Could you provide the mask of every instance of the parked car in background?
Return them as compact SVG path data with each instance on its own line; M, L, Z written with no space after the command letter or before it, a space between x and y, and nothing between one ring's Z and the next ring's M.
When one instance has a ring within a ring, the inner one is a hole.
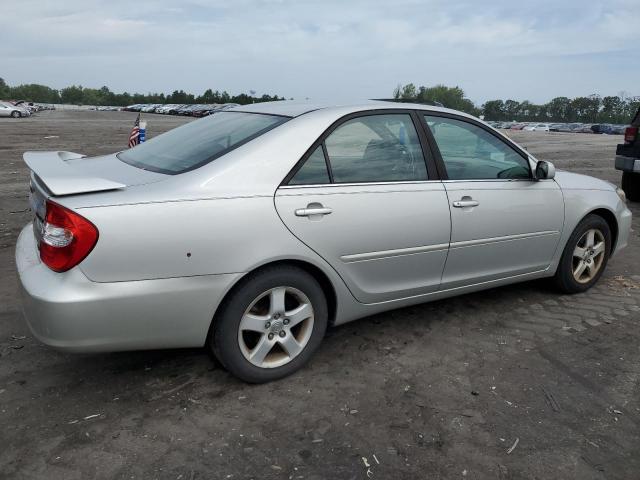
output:
M509 128L512 130L521 130L528 124L524 123L516 123Z
M544 123L536 123L538 124L533 124L525 126L522 130L529 131L542 131L549 132L549 125Z
M162 106L162 104L150 104L141 108L140 111L146 113L154 113L156 108L158 108Z
M595 125L591 125L591 129L594 134L603 134L610 133L612 130L612 126L608 124L593 124Z
M161 106L156 109L156 113L165 114L169 114L171 110L181 107L182 107L182 105L176 104L166 104Z
M72 152L28 152L23 156L31 172L33 223L21 230L15 251L25 316L36 338L61 350L83 352L207 346L228 370L247 382L267 382L295 372L307 362L323 340L326 328L383 311L521 281L549 276L563 293L585 292L599 280L610 257L627 245L632 217L615 185L592 177L556 170L551 163L538 160L503 134L467 114L443 108L385 102L346 105L308 105L281 101L236 107L187 124L117 154L89 158Z
M640 201L640 107L629 125L625 128L624 139L624 143L617 145L615 161L615 168L622 171L622 188L629 200L636 201Z
M594 133L592 128L593 124L582 124L581 126L577 127L575 131L577 132L584 133Z
M191 110L191 115L195 117L201 117L206 116L210 114L215 111L216 111L217 105L197 105L192 109Z
M576 127L580 126L580 124L576 123L564 123L562 124L558 124L561 126L559 126L557 131L560 132L569 133L573 132Z
M178 115L179 113L182 109L187 107L189 105L181 104L175 104L177 105L173 105L170 109L168 109L167 113L171 115Z
M123 108L123 111L128 111L139 112L141 108L143 108L144 105L140 104L134 104Z
M28 116L28 113L22 108L11 103L7 102L0 102L0 117L9 117L18 118Z

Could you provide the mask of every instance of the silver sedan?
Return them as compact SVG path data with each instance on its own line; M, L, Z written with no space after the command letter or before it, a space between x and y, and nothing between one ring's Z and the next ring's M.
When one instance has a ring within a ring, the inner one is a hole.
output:
M30 111L25 108L26 107L16 105L6 102L0 102L0 117L10 117L14 118L25 117L30 116Z
M327 328L379 312L525 280L548 277L567 294L585 291L597 282L611 256L627 245L631 220L622 192L609 182L556 170L550 162L540 161L499 132L470 115L442 108L381 102L347 106L328 106L275 102L233 108L175 129L131 149L108 156L89 157L69 152L26 152L24 158L31 171L31 204L34 220L19 235L16 252L25 316L34 335L48 345L68 351L87 352L201 346L209 348L229 371L248 382L263 382L286 376L303 366L319 346Z

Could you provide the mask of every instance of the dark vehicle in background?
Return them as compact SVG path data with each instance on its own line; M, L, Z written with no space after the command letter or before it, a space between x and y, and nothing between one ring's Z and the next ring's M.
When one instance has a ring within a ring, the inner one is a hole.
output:
M629 200L634 201L640 201L640 107L630 125L626 127L624 134L624 143L617 146L615 161L615 168L622 171L622 188Z
M612 128L612 126L608 124L595 124L591 126L591 128L592 132L596 134L603 134L610 133Z

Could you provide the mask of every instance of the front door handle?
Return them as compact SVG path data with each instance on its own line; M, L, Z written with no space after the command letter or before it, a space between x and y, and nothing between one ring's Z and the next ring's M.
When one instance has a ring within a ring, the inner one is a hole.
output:
M324 207L322 204L316 203L310 203L306 208L296 209L295 211L295 215L301 217L307 217L327 215L332 213L332 209L328 207Z
M478 206L479 202L475 200L468 196L464 196L459 200L452 203L453 207L457 208L474 207Z

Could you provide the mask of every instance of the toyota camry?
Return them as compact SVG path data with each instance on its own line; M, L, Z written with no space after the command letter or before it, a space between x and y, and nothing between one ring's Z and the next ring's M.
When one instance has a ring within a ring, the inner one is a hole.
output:
M622 191L606 181L554 169L550 162L540 161L498 131L470 115L438 107L377 101L353 105L310 105L282 101L236 107L181 126L124 152L95 157L65 151L24 153L24 159L31 171L30 198L34 221L20 233L15 251L25 317L34 335L44 343L65 351L88 352L204 346L231 372L247 382L265 382L286 376L304 365L319 346L328 327L391 309L547 276L564 293L584 292L597 282L611 256L627 245L631 220Z

